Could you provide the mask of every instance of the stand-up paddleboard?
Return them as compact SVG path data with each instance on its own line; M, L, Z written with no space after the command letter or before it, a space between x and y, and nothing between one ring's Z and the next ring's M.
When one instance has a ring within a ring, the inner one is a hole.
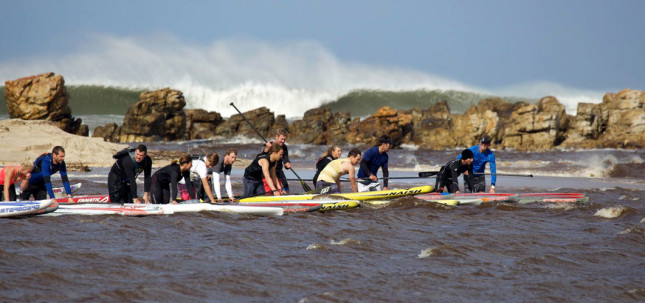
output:
M139 207L126 206L119 204L61 204L56 211L46 215L112 215L135 216L164 215L164 209L155 205L142 205Z
M484 202L498 201L499 202L518 202L519 198L518 194L508 193L492 194L494 193L456 193L452 194L442 193L429 193L416 196L417 198L426 200L449 199L463 200L476 199L480 199Z
M395 198L410 195L416 195L430 192L434 188L431 186L421 186L407 189L400 189L379 191L375 191L352 193L339 193L331 195L333 197L340 197L353 200L365 201L366 200L382 200ZM242 203L251 202L274 201L303 200L311 200L321 195L311 195L298 195L270 196L266 195L240 199L238 202Z
M75 196L72 198L74 202L72 203L111 203L109 195L83 195L81 196ZM63 204L69 204L67 197L62 197L64 198L57 198L58 203Z
M54 197L57 198L61 198L67 195L66 194L64 187L53 187ZM75 184L70 184L70 186L72 193L76 192L77 191L81 188L82 184L81 183L77 183ZM17 186L15 190L17 195L19 196L22 192L19 186Z
M360 207L359 201L355 200L346 200L307 200L285 201L252 202L248 202L241 204L215 204L213 205L232 206L236 205L241 206L266 207L275 207L282 208L286 212L311 212L318 211L339 210Z
M193 212L210 211L222 212L240 214L262 216L278 216L283 215L284 209L277 207L247 206L245 205L218 205L207 203L201 203L197 200L188 200L178 204L156 204L160 207L163 208L166 214L181 213ZM124 204L136 207L143 204Z
M523 204L539 202L556 203L570 203L585 204L589 202L589 197L552 197L554 196L541 197L535 196L537 197L520 197L518 203Z
M277 216L283 214L283 209L276 207L258 207L238 205L225 206L221 205L212 205L208 203L182 203L180 204L80 204L62 204L54 214L99 215L114 215L137 216L158 215L190 212L211 211L264 216Z
M455 206L455 205L459 205L459 201L454 199L423 199L425 203L426 202L433 202L441 204ZM384 206L389 204L393 202L392 200L368 200L362 202L364 203L377 206Z
M519 196L522 197L576 197L578 198L585 197L585 193L557 193L553 192L551 193L520 193Z
M0 202L0 217L15 217L28 215L35 214L47 208L52 204L54 200L50 199L45 200L17 202L16 201L6 202Z

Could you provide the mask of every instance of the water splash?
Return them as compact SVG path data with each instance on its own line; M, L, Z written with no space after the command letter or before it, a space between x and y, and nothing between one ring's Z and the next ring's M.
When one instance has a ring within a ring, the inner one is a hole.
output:
M236 113L228 104L235 102L242 111L266 106L277 114L283 114L287 117L301 117L306 110L318 107L356 90L370 90L399 92L423 90L470 92L487 95L506 95L533 98L554 95L572 112L579 102L599 103L602 99L602 93L568 88L550 82L535 82L494 89L487 89L470 86L448 78L410 69L370 65L340 60L324 46L314 41L300 41L277 44L260 41L237 39L218 40L208 45L192 44L168 35L160 35L144 37L121 37L99 34L88 38L72 52L59 56L45 55L0 62L0 78L7 80L51 71L64 76L68 85L91 85L123 88L133 90L148 90L169 87L183 91L189 108L200 108L221 113L224 118Z

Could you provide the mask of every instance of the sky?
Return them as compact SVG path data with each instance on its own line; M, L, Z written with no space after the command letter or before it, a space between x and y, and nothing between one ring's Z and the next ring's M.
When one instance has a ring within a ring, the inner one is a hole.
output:
M67 82L104 81L116 83L149 80L153 83L197 82L209 87L239 86L249 82L275 84L294 89L332 90L349 82L355 85L389 85L403 87L413 79L425 79L437 87L458 88L531 96L557 91L583 96L618 91L625 88L645 89L645 17L645 1L556 0L352 1L210 1L194 0L174 1L158 0L66 1L0 0L0 76L3 81L53 69L66 74ZM176 78L160 77L165 73L180 74ZM133 73L140 74L139 78L128 76Z

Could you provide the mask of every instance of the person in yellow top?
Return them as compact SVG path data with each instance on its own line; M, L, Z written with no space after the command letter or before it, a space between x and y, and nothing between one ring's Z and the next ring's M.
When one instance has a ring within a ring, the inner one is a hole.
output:
M316 181L316 188L320 188L329 187L331 190L325 193L341 193L340 180L340 176L347 174L349 174L349 180L350 180L353 192L358 192L357 182L356 182L354 166L359 163L361 156L361 151L356 148L352 148L349 152L347 158L342 158L334 160L327 164L320 173Z

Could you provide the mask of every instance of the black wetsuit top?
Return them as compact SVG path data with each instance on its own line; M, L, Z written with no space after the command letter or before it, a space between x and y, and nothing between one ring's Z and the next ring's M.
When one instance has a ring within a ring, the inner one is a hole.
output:
M156 179L156 183L161 186L167 188L170 186L171 194L171 201L176 199L178 195L178 186L177 188L178 181L184 178L186 186L188 190L189 195L191 199L195 199L195 190L193 185L190 179L190 171L185 171L182 175L179 164L173 163L157 170L152 176Z
M472 165L462 165L460 159L456 159L449 162L441 168L437 176L437 190L441 187L446 186L448 192L453 193L459 189L458 176L468 170L469 176L473 175ZM468 185L472 188L470 178L467 178Z
M245 170L244 174L244 178L255 181L261 181L264 176L263 174L261 165L259 165L259 159L266 159L269 163L269 171L272 167L276 166L278 161L270 162L270 154L260 153L253 161Z
M151 173L152 161L150 157L146 155L146 156L141 163L137 163L133 158L132 154L128 153L127 155L123 155L117 158L110 171L110 174L115 174L120 177L123 182L128 182L129 184L130 190L132 197L137 197L137 186L135 180L142 171L144 174L144 192L150 192L151 182Z

